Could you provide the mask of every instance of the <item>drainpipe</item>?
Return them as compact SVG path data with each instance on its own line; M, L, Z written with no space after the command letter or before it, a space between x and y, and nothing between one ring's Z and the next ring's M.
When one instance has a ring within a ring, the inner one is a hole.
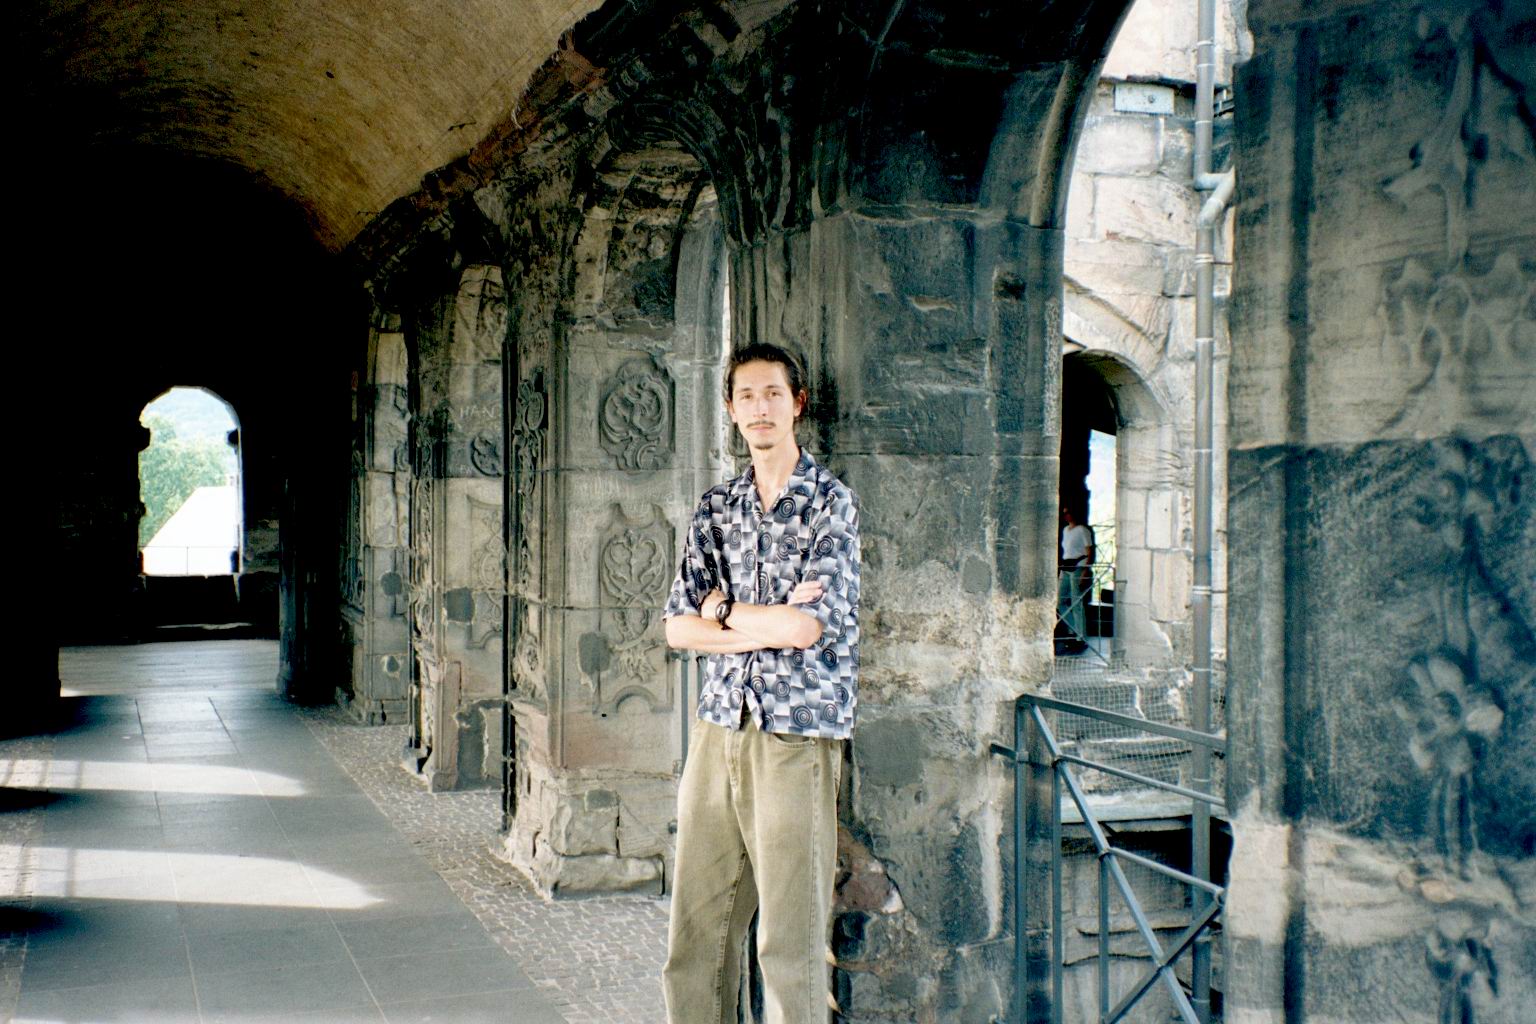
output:
M1197 0L1197 39L1194 189L1207 194L1198 215L1195 246L1196 386L1193 583L1191 599L1193 626L1193 729L1207 733L1211 731L1212 672L1213 402L1214 296L1215 229L1234 190L1234 171L1212 174L1214 98L1216 63L1216 0ZM1202 1024L1211 1019L1211 949L1208 931L1196 940L1192 954L1192 1003ZM1192 805L1192 874L1203 880L1211 879L1210 805L1195 800ZM1209 793L1213 763L1209 749L1200 746L1193 753L1191 788ZM1193 893L1194 911L1199 914L1210 895L1198 889Z

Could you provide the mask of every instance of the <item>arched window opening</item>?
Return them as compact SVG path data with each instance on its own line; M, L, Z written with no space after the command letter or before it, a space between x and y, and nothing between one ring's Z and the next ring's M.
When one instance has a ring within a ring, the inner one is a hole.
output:
M1058 557L1058 621L1054 637L1058 655L1090 654L1109 661L1114 633L1115 557L1118 510L1117 436L1121 422L1114 389L1094 365L1071 352L1063 360Z
M150 443L139 455L140 495L144 510L140 523L141 570L145 576L227 576L239 573L242 524L238 422L230 406L211 392L197 387L173 387L145 406L139 422L151 432Z

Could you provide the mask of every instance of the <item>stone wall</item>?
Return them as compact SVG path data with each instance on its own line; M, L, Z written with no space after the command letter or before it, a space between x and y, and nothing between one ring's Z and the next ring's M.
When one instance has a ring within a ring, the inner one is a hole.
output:
M1238 72L1238 207L1231 385L1230 793L1236 838L1229 909L1229 1020L1512 1022L1530 1017L1536 950L1536 774L1536 506L1530 485L1536 442L1536 205L1536 121L1532 121L1535 5L1393 4L1269 4L1254 10L1255 58Z
M1069 352L1112 390L1117 414L1117 493L1115 506L1114 659L1121 670L1159 670L1179 685L1190 655L1194 409L1194 221L1202 198L1192 185L1193 156L1195 4L1139 0L1126 15L1091 98L1076 148L1068 207L1063 331ZM1227 342L1224 311L1230 263L1230 223L1219 232L1215 418L1217 451L1225 448ZM1215 552L1213 610L1218 661L1223 655L1225 628L1225 466L1219 459L1215 468ZM1218 3L1218 87L1225 88L1247 37L1233 4ZM1230 166L1230 115L1216 121L1217 167Z

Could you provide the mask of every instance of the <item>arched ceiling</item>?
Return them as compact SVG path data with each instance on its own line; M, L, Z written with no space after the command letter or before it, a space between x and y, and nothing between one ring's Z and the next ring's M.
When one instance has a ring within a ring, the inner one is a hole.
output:
M240 170L257 189L282 196L302 210L320 244L333 251L345 247L377 212L418 185L424 174L464 154L499 121L511 116L530 76L556 48L561 35L600 4L597 0L86 0L19 0L7 12L21 44L23 114L40 157L91 163L109 175L113 160L150 154L204 160Z

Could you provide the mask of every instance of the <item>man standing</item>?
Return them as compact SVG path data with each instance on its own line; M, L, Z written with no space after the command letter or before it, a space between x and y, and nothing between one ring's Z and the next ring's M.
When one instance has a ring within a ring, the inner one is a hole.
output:
M1094 541L1091 529L1081 523L1071 507L1064 505L1061 510L1062 528L1058 569L1058 617L1066 625L1069 635L1061 645L1061 653L1078 654L1087 651L1086 604L1091 592L1094 555Z
M859 563L858 510L854 494L798 446L793 429L807 402L799 365L785 350L761 342L733 353L726 379L727 412L750 448L752 465L742 476L705 492L685 538L682 562L664 612L667 642L672 648L709 653L696 712L705 723L693 735L680 788L668 958L663 978L670 1024L736 1024L743 939L755 911L767 1024L811 1024L828 1020L828 968L825 957L836 863L836 804L844 741L852 734L857 699Z

